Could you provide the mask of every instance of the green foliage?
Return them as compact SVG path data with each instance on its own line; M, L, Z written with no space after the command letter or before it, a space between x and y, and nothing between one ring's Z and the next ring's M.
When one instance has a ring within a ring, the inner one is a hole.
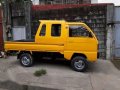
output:
M47 73L45 69L41 69L36 71L35 71L34 75L38 77L46 74Z
M4 0L0 0L0 4L2 1Z

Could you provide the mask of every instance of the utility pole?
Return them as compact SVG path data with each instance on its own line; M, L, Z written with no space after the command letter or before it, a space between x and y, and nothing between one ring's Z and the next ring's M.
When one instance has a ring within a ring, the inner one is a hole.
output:
M27 37L25 38L30 39L31 39L31 35L32 37L31 32L31 2L29 1L24 1L24 5L25 13L25 19L26 23L25 21L26 25L25 23L26 29L26 33L27 31L26 35Z

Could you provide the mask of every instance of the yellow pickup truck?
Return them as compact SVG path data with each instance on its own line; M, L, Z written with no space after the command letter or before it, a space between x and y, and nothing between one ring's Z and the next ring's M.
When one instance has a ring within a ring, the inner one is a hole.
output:
M95 62L97 59L98 45L98 41L95 35L92 31L85 23L77 22L67 22L63 20L40 20L40 24L39 26L34 40L26 40L10 41L6 41L5 44L5 51L14 51L18 52L18 53L17 57L21 64L22 65L26 67L28 67L32 66L36 57L42 58L43 57L49 56L53 58L63 57L65 60L71 60L71 65L74 70L81 72L86 70L89 61L90 62Z

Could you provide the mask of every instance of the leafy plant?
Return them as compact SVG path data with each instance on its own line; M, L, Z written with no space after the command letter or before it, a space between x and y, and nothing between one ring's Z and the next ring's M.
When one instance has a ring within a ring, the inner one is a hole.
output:
M0 0L1 3L3 0Z
M38 77L43 75L47 74L46 70L45 69L42 69L35 71L34 75Z

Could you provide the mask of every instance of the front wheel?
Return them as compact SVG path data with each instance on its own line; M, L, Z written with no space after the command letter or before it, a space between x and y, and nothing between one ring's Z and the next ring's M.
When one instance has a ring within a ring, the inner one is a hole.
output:
M27 53L24 53L20 55L20 62L22 66L29 67L33 65L33 59L31 55Z
M86 70L87 66L87 61L84 57L78 56L77 56L73 58L71 62L71 66L75 71L82 72Z

